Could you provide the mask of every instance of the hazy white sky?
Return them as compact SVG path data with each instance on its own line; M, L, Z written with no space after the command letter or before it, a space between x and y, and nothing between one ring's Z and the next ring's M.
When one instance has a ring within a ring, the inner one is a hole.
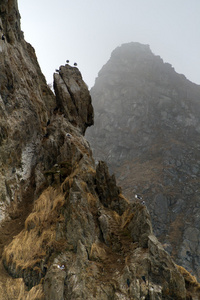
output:
M108 60L112 51L118 46L124 43L131 42L138 42L149 45L154 54L161 56L165 62L170 62L177 72L183 74L190 80L196 83L200 84L200 0L82 0L18 0L19 8L21 16L21 27L24 32L26 40L31 43L35 49L42 70L47 79L47 83L52 83L53 73L60 65L65 64L67 58L72 65L76 61L85 81L90 87L92 87L100 69Z

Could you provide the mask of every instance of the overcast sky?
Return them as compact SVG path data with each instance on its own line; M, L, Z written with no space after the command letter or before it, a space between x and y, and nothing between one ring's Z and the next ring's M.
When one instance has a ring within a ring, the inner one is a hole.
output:
M24 32L26 41L30 42L35 49L42 70L47 80L47 83L52 83L53 73L59 66L65 64L67 58L72 65L76 61L84 79L90 88L92 87L100 69L108 60L112 51L118 46L124 43L131 42L138 42L149 45L154 54L161 56L165 62L171 63L177 72L183 74L190 80L200 85L200 0L55 0L18 0L19 8L21 16L21 27Z

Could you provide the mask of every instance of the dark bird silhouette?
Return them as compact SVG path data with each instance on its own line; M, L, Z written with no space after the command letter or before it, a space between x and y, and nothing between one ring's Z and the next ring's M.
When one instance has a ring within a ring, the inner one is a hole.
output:
M127 286L130 287L130 280L131 279L127 278Z
M59 72L59 70L57 69L54 71Z
M67 65L69 62L69 60L66 60Z
M1 38L5 43L5 38L4 33Z
M50 120L47 121L47 127L50 123Z
M142 276L142 278L146 285L146 280L145 276Z
M77 66L77 63L75 61L74 66Z

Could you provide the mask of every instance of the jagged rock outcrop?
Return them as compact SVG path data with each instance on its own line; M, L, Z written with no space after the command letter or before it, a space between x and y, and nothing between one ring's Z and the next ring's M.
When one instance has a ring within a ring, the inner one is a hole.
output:
M93 108L91 104L91 97L89 93L88 89L86 85L83 81L80 73L78 69L70 66L67 64L65 67L61 66L59 70L59 74L55 73L54 76L54 87L56 95L57 107L60 111L64 113L67 118L74 126L78 126L83 134L84 134L87 127L93 125ZM65 99L65 102L62 100Z
M0 271L0 299L38 299L58 300L65 299L172 299L195 299L199 294L199 285L191 275L181 267L177 267L153 234L149 213L145 205L136 202L132 203L123 196L120 188L116 187L115 177L109 175L107 166L104 162L95 163L90 147L83 135L87 127L93 123L93 111L89 94L78 70L67 65L60 67L59 74L54 75L55 95L50 91L39 68L33 48L25 42L19 26L19 15L16 1L12 0L0 3L2 30L7 38L2 47L1 64L1 125L7 126L0 147L2 161L1 172L1 201L0 248L1 252ZM7 28L13 24L18 24L14 29L11 42ZM7 19L3 11L10 12L11 16Z
M66 177L61 186L51 187L44 191L35 203L33 211L28 217L25 223L25 227L4 250L3 257L4 264L9 273L16 277L22 277L29 288L39 285L45 299L130 299L139 299L147 297L162 299L169 299L173 297L177 299L186 299L186 293L184 280L174 263L153 234L147 208L139 203L129 204L121 216L110 208L110 203L102 203L95 187L96 176L95 165L91 157L86 154L76 162L70 175ZM107 180L104 186L104 190L109 189L110 179L104 168L102 175L106 174ZM118 194L122 201L127 202L122 195ZM43 289L40 281L43 277Z
M155 234L178 263L191 270L199 277L200 251L199 241L200 231L199 218L200 208L199 204L200 196L199 186L200 162L200 145L199 141L200 123L199 115L200 111L200 87L186 79L184 75L177 74L171 65L163 62L161 58L153 54L148 46L137 43L129 43L115 49L112 54L110 59L102 68L91 91L95 113L95 126L86 133L94 152L94 156L98 159L106 160L111 170L115 172L117 181L128 198L134 199L135 194L141 194L151 214Z

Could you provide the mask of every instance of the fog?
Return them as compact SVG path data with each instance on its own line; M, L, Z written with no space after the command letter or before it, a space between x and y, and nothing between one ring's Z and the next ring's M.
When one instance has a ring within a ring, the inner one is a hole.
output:
M47 83L52 83L53 73L60 65L65 64L66 60L70 59L70 64L77 63L85 81L89 87L92 87L100 69L108 60L112 51L118 46L124 43L131 42L138 42L149 45L154 54L161 56L165 62L170 62L177 72L184 74L190 81L200 84L200 0L100 0L55 0L18 0L19 8L21 16L21 27L24 32L26 40L31 43L35 50L42 70L47 80Z

